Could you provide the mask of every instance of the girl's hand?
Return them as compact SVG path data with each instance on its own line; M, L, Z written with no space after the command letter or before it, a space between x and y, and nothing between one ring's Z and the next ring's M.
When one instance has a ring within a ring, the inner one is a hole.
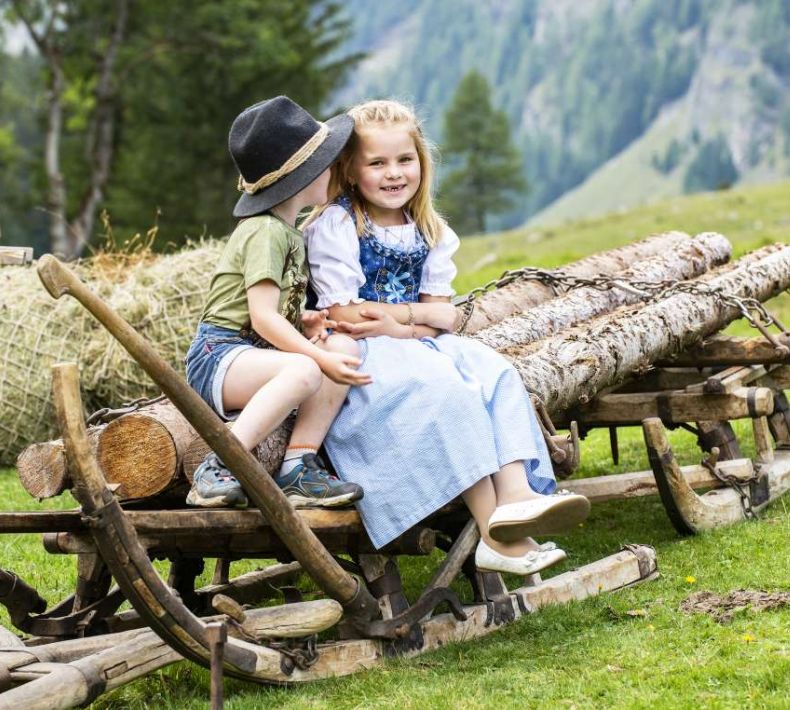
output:
M313 342L326 340L329 335L328 330L336 328L337 324L334 320L328 319L329 311L325 309L320 311L306 310L302 315L303 333L305 337Z
M379 309L365 308L358 313L367 320L360 323L350 323L342 321L337 324L338 331L345 333L356 339L386 335L395 338L411 338L413 332L411 326L400 324L391 314Z
M372 378L367 374L356 371L361 364L361 359L351 355L323 350L315 359L323 373L330 379L338 384L357 385L365 385L372 383Z

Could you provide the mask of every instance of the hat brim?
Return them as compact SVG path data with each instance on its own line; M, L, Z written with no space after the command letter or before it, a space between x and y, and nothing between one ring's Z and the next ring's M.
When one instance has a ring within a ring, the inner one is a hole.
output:
M273 184L253 194L243 193L233 209L233 216L239 218L252 216L264 212L294 196L320 176L337 158L348 141L354 126L353 118L346 114L342 114L325 121L329 129L326 139L307 160L290 173Z

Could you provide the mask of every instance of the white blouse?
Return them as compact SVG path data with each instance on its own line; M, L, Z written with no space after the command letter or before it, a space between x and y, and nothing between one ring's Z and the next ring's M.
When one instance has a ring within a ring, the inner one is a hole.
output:
M359 296L359 290L366 282L360 263L359 237L352 219L344 208L338 205L332 205L304 230L311 281L318 298L317 307L322 308L364 301ZM419 293L436 296L453 296L452 282L458 272L451 258L460 245L459 238L449 226L445 226L441 241L429 251L422 272ZM417 237L414 223L409 219L408 224L385 228L373 223L375 237L385 245L400 250L408 251L415 247Z

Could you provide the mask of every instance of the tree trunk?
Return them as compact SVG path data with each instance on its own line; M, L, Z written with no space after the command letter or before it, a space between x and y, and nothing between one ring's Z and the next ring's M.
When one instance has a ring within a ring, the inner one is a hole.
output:
M74 256L79 256L91 239L95 222L97 208L104 198L104 190L108 181L115 147L114 143L116 112L114 76L119 49L125 38L129 15L129 0L116 0L116 22L106 50L102 57L97 86L95 91L96 105L91 123L91 128L86 139L86 150L90 167L89 182L81 201L79 210L71 226L74 237Z
M716 296L705 292L708 288L719 288L728 294L765 301L790 287L790 246L776 244L751 253L700 284L698 293L677 293L650 304L626 307L533 345L517 346L504 351L519 372L527 389L541 397L550 412L558 412L588 401L602 388L616 384L635 371L648 367L655 361L686 349L707 336L718 331L741 315L736 307L722 303Z
M573 290L564 295L513 316L480 331L475 335L476 339L495 349L500 349L533 342L617 308L645 300L645 296L630 288L611 288L603 291L592 287L582 287ZM712 233L704 233L665 252L640 261L630 268L616 274L618 278L630 281L654 282L684 280L696 277L713 267L727 262L731 255L731 245L723 235Z
M595 254L563 266L558 270L571 275L581 277L592 277L600 275L610 275L631 267L637 262L657 255L666 254L689 241L689 235L681 232L669 232L651 236L639 241L607 251ZM488 291L477 298L472 316L464 333L471 335L516 313L520 313L549 300L557 295L552 288L537 281L518 279L496 290Z

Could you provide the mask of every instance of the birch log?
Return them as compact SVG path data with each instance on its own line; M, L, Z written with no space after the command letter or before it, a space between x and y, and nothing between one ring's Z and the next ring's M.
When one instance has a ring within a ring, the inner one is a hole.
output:
M513 362L527 389L541 397L550 412L557 412L590 400L600 389L620 382L633 372L648 366L655 361L686 349L741 316L738 308L724 304L712 294L678 293L648 305L628 306L543 341L538 349L527 346L505 349L504 354ZM718 288L729 294L765 301L790 287L790 245L775 244L747 255L718 275L714 273L705 282L707 287Z
M689 235L682 232L673 231L650 236L640 241L589 256L561 267L562 271L574 276L589 277L614 274L631 266L638 261L658 255L665 254L683 245L690 239ZM483 295L476 301L474 312L466 328L466 334L471 335L513 314L518 313L554 298L555 294L550 287L535 281L519 280Z
M581 287L566 294L501 321L478 332L474 338L495 349L501 349L537 341L567 328L623 306L638 303L646 298L633 289L615 287L604 291L590 287ZM638 262L626 270L616 273L621 280L653 282L690 279L728 261L731 255L732 247L726 238L716 233L703 233L664 252Z

